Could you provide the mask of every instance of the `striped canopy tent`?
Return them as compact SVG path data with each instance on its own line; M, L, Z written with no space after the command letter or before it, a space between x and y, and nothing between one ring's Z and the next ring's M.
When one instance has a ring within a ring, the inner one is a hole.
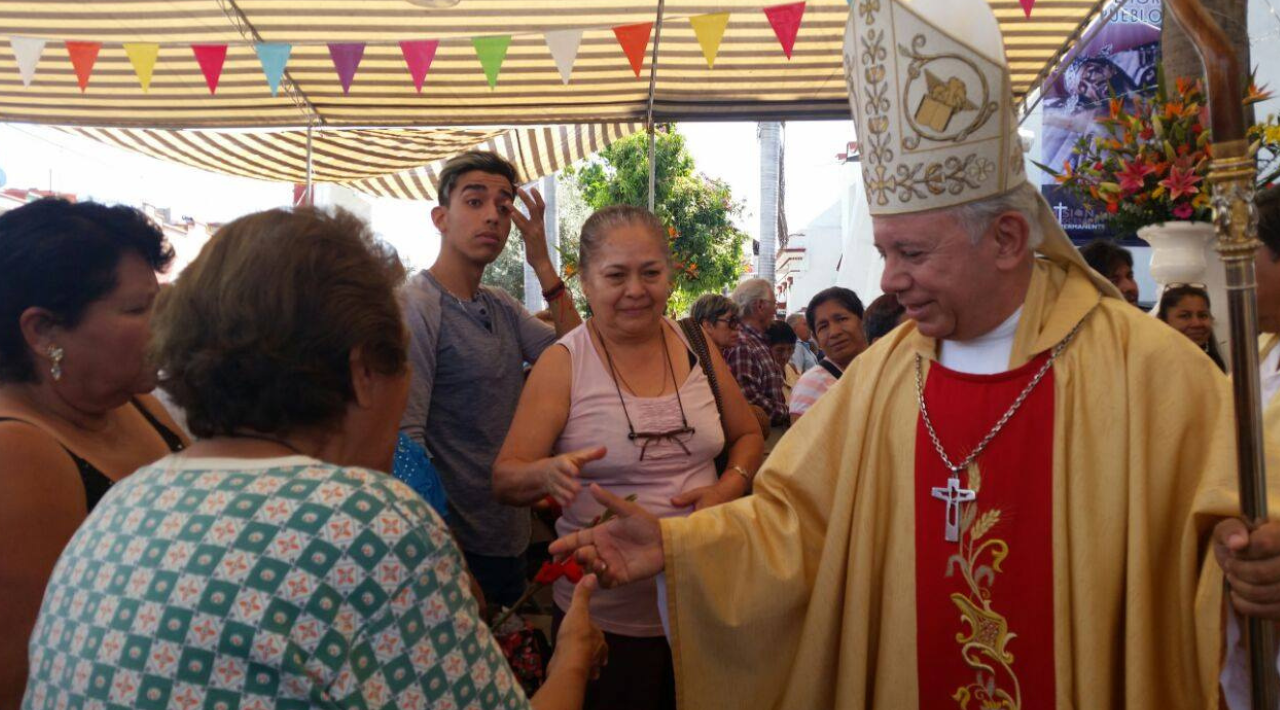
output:
M494 151L510 160L528 183L598 152L612 142L643 129L641 123L594 123L501 129L408 129L404 128L315 130L309 147L307 130L290 129L269 131L215 130L172 130L115 128L65 127L61 129L133 151L211 171L268 180L305 184L310 180L342 184L373 196L435 201L438 174L447 158L469 149Z
M841 50L847 13L879 0L810 0L806 2L657 0L169 0L0 0L0 121L40 123L71 127L113 144L223 172L273 179L298 178L298 147L311 127L315 178L352 183L378 194L429 197L429 164L446 154L431 151L497 142L515 146L514 155L540 156L521 165L531 180L637 129L642 122L848 118ZM1025 98L1101 10L1106 0L990 0L1004 30L1016 96ZM266 59L288 54L273 93ZM248 128L280 131L255 135L226 130Z

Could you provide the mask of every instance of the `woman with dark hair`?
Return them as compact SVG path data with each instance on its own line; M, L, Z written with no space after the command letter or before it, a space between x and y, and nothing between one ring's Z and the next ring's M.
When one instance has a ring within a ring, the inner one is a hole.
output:
M487 709L529 707L468 591L463 559L444 524L421 497L383 471L389 470L408 391L407 338L396 293L404 269L356 217L304 209L251 214L222 227L178 279L156 319L154 352L166 390L185 412L196 444L135 472L101 503L67 546L50 580L33 639L26 707L40 708L61 700L76 708L105 700L115 707L473 707ZM533 707L577 708L604 645L584 610L595 578L587 577L574 596L545 684L533 701Z
M792 423L798 421L839 378L853 360L867 348L863 324L864 308L860 299L854 291L843 287L832 287L819 292L812 298L806 310L806 317L824 355L818 365L803 373L793 387L789 410Z
M1208 292L1201 286L1188 284L1170 285L1162 294L1156 316L1183 334L1208 354L1221 370L1226 371L1225 363L1219 352L1213 330L1214 321Z
M160 230L136 209L45 199L0 215L0 587L6 595L0 609L0 708L17 707L27 675L27 642L54 562L78 526L113 485L141 466L185 446L180 431L157 401L147 394L155 388L156 370L145 357L153 305L159 288L155 274L168 266L174 254Z

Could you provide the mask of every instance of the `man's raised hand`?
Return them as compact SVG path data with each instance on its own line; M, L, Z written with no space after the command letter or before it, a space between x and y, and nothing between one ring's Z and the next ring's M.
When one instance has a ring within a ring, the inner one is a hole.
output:
M519 209L511 208L511 220L519 230L525 247L526 261L535 268L551 264L544 220L546 204L540 192L535 188L527 192L521 188L516 190L519 198L529 211L527 218Z

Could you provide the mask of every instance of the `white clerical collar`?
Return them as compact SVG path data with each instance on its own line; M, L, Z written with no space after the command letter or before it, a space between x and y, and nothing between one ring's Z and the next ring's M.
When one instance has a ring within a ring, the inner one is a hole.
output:
M939 362L946 368L966 374L984 375L1000 373L1008 370L1018 324L1023 307L1019 307L1011 316L994 329L985 334L966 341L944 340L940 342Z

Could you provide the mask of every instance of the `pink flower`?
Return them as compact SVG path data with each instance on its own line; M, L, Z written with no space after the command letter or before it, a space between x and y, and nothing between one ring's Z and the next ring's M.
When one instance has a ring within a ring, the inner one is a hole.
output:
M1184 220L1190 219L1194 212L1194 208L1189 204L1185 203L1175 207L1173 210L1173 214L1177 219Z
M1137 160L1132 163L1126 164L1122 162L1122 170L1116 173L1122 192L1129 193L1141 191L1144 187L1145 177L1155 172L1154 168L1141 160Z
M1175 200L1184 195L1196 195L1200 190L1194 185L1201 181L1201 177L1181 168L1174 166L1171 170L1169 177L1159 183L1168 190L1170 201Z

